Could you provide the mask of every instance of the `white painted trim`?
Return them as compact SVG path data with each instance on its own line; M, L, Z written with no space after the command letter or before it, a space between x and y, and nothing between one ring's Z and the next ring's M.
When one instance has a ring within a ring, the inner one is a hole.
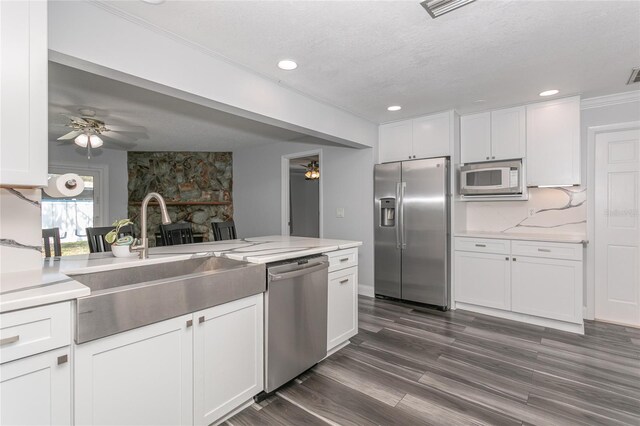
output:
M224 416L220 419L215 421L213 424L215 426L219 425L223 423L227 420L234 416L245 409L251 406L254 402L253 398L251 398Z
M515 321L551 328L559 330L581 334L584 334L584 324L571 323L545 318L514 312L491 308L466 303L456 302L456 308L458 309L470 311Z
M581 100L581 110L603 107L633 102L640 102L640 90L635 90L633 91L625 92L608 95L589 98Z
M48 172L58 173L59 171L65 173L76 173L80 175L85 174L97 175L98 179L98 188L96 205L98 205L99 215L96 221L94 212L94 226L109 226L109 166L105 164L91 164L90 166L69 162L57 162L48 164Z
M595 226L595 143L597 134L607 132L640 129L640 121L628 122L597 126L592 126L587 129L587 228L587 239L589 242L587 247L586 266L585 276L586 278L586 312L585 319L595 320L595 247L596 241Z
M317 155L320 169L319 188L319 238L324 238L323 211L323 199L324 165L322 148L314 150L284 155L281 157L281 235L286 236L290 235L289 225L290 206L290 187L289 171L290 161L292 159Z
M359 282L358 289L358 294L370 297L375 297L375 293L374 288L373 286L360 283Z

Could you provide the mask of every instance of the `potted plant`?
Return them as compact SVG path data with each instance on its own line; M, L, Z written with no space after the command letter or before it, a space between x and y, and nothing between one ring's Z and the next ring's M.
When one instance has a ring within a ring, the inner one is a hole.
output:
M118 236L122 227L134 224L129 218L117 220L113 223L114 229L108 232L105 236L105 241L111 245L113 255L116 257L131 257L137 255L129 250L134 241L133 236L125 236L119 239Z

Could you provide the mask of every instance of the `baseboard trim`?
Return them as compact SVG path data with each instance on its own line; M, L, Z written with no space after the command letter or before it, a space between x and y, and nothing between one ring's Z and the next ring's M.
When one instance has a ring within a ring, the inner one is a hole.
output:
M254 402L253 397L235 409L231 412L224 416L220 419L215 421L213 424L215 426L219 425L223 423L227 420L234 416L248 407L250 407Z
M584 324L571 323L552 319L538 317L530 315L475 305L466 303L456 302L456 308L469 311L497 317L521 322L555 329L580 334L584 334Z
M371 286L362 284L358 284L358 294L370 297L375 297L375 295L374 288Z

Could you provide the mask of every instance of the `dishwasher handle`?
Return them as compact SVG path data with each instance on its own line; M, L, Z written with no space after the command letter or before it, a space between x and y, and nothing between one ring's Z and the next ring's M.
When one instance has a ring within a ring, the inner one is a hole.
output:
M298 269L288 272L276 274L269 272L268 277L271 282L284 280L292 278L323 270L324 269L328 269L329 263L326 261L319 261L321 262L309 263L303 265Z

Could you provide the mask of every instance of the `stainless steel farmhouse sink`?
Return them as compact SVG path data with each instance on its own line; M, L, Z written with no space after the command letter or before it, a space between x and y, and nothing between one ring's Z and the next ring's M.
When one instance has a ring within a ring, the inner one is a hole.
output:
M85 274L69 274L71 278L91 288L91 295L77 299L75 340L78 344L189 313L266 291L265 266L222 258L210 257L199 257L184 260L153 264Z

